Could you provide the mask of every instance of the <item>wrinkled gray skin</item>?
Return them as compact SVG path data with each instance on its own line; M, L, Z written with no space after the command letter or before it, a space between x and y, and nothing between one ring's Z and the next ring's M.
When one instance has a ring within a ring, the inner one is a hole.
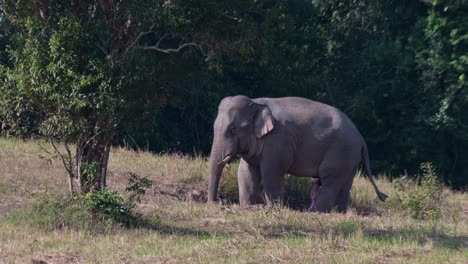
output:
M241 205L255 204L263 200L269 204L283 199L284 185L284 177L286 173L298 176L320 178L312 187L310 211L329 212L335 207L340 212L346 212L350 198L350 191L354 176L361 163L373 186L379 199L383 201L388 197L378 189L370 171L367 147L361 135L350 119L343 113L334 107L307 99L294 97L250 99L244 96L225 97L219 105L218 114L214 124L214 138L211 153L209 168L208 201L216 201L217 190L224 165L236 157L241 157L238 173L239 195Z

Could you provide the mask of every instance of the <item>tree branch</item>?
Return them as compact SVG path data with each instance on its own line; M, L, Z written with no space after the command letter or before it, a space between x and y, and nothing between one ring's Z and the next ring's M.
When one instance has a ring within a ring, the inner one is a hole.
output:
M161 45L162 41L166 40L167 38L171 36L169 33L164 33L158 38L157 42L153 45L138 45L138 43L143 36L156 32L153 31L155 24L153 24L148 31L142 32L137 36L127 48L124 53L126 53L132 48L147 50L153 50L167 54L172 53L176 53L188 47L195 47L200 51L203 56L207 56L207 54L204 50L202 46L198 43L192 42L183 43L182 39L180 43L177 48L162 48Z
M68 173L69 177L71 178L75 178L75 176L73 172L73 168L68 165L67 159L64 154L61 153L58 149L58 148L54 142L53 139L51 139L49 140L55 151L61 159L64 167ZM72 154L69 152L68 145L67 148L67 154L70 155ZM69 161L72 157L71 156L67 158L69 159Z
M140 32L133 40L130 44L125 50L124 55L128 53L128 51L134 47L139 41L143 36L153 33L156 33L153 30L153 29L155 25L156 24L152 24L149 29L148 31Z
M199 49L203 56L207 56L206 52L205 52L200 44L193 42L186 43L182 43L176 48L161 48L159 45L159 40L158 43L154 45L138 45L134 47L136 48L146 50L155 50L164 53L168 54L171 53L176 53L188 47L194 47L198 49Z

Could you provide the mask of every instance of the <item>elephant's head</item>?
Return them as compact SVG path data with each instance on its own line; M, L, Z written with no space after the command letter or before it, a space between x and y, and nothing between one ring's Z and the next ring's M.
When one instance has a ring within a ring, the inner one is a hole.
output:
M218 109L218 114L214 124L214 136L211 153L209 168L208 197L208 201L212 201L216 200L219 182L224 165L237 156L246 157L252 157L257 150L259 140L274 128L274 121L270 109L265 105L259 104L244 96L237 96L233 97L227 97L222 100Z

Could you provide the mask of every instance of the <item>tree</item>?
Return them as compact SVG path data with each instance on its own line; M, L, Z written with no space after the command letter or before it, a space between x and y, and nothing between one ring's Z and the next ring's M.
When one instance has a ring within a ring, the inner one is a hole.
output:
M442 171L445 181L458 188L468 185L468 170L466 166L468 162L468 75L468 19L466 15L468 11L468 4L464 1L427 1L428 15L420 21L420 30L423 34L424 41L417 43L417 53L416 60L422 83L422 88L424 95L423 106L418 114L420 122L430 133L429 142L430 154L435 163Z
M174 54L170 61L203 58L216 68L217 60L224 52L244 54L258 37L256 29L261 21L256 20L257 16L264 16L266 11L262 1L234 1L227 3L216 1L169 1L153 0L131 1L123 0L21 1L4 0L0 2L6 18L15 27L16 33L11 37L14 41L9 50L10 67L4 65L1 70L4 82L0 89L0 113L8 127L8 132L18 134L31 133L49 139L62 160L70 180L70 192L75 192L74 182L78 182L78 190L83 193L101 189L106 186L107 164L112 143L124 116L140 91L137 86L146 81L154 85L155 80L149 75L154 68L142 52L156 51L160 55L151 57L156 59L165 54ZM57 144L57 140L66 144L63 150ZM75 144L75 150L70 149L70 143ZM158 102L164 104L165 97Z

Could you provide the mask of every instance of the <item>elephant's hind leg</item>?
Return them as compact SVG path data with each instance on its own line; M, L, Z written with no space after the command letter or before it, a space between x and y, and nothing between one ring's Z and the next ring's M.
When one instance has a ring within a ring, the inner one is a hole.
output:
M350 193L353 181L354 175L353 176L353 177L348 180L343 186L339 192L337 196L336 203L337 211L341 213L346 213L350 202Z
M240 205L242 206L246 205L255 204L260 201L260 196L262 192L261 189L261 177L259 168L248 164L245 160L241 159L240 164L238 170L238 177L239 197Z
M323 212L327 213L332 211L340 186L336 186L335 182L332 180L335 176L332 174L327 174L321 173L325 177L323 179L321 175L321 185L318 192L315 202L308 211L317 212Z
M338 211L342 212L346 211L347 204L349 200L349 191L351 187L353 175L350 174L355 166L355 162L351 159L353 153L348 152L351 148L341 145L336 145L330 149L325 156L319 168L319 174L321 185L314 207L311 211L325 212L329 212L333 210L336 205Z

